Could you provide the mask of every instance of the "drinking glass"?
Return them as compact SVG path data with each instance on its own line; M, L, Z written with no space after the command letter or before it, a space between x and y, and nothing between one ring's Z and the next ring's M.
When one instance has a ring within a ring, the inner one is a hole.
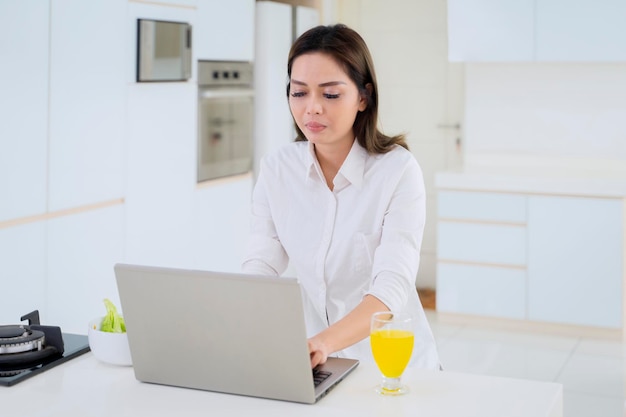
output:
M407 393L409 388L401 383L401 377L411 357L414 343L414 336L412 328L412 318L408 313L400 312L379 312L372 315L370 336L371 346L374 359L383 377L382 383L376 387L376 392L382 395L401 395Z

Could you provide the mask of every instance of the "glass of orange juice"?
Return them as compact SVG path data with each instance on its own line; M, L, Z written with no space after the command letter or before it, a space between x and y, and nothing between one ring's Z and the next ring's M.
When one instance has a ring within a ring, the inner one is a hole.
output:
M372 315L371 323L370 340L374 359L383 376L383 382L376 387L376 392L383 395L401 395L407 393L409 388L401 383L401 377L411 357L414 343L414 336L412 328L412 318L408 313L400 312L379 312Z

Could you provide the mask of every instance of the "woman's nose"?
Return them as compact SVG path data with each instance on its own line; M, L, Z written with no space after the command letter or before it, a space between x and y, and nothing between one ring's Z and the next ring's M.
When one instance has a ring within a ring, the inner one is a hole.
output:
M321 100L317 97L311 95L308 101L307 102L307 106L306 110L307 114L321 114L322 112L322 107Z

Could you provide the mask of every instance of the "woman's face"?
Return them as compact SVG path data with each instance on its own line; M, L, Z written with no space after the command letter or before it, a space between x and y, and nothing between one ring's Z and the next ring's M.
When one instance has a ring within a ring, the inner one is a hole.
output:
M318 146L351 146L354 139L353 126L357 113L366 108L366 101L359 93L357 87L339 64L327 54L316 52L302 55L296 58L292 64L290 84L289 103L291 112L298 126L308 140Z

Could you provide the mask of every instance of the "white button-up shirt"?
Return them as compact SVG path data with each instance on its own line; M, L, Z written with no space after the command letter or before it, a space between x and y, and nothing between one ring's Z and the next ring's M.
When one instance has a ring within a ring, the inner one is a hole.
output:
M425 192L422 173L413 155L400 146L385 154L370 154L355 141L351 150L335 178L333 191L327 185L310 142L295 142L284 146L264 157L253 194L251 236L243 270L253 274L281 275L291 263L304 290L305 312L309 337L341 319L359 304L365 295L370 294L382 301L390 310L411 312L415 320L415 346L412 361L420 367L439 368L439 361L433 336L418 297L415 285L425 220ZM372 360L368 337L362 341L337 354L362 360Z

